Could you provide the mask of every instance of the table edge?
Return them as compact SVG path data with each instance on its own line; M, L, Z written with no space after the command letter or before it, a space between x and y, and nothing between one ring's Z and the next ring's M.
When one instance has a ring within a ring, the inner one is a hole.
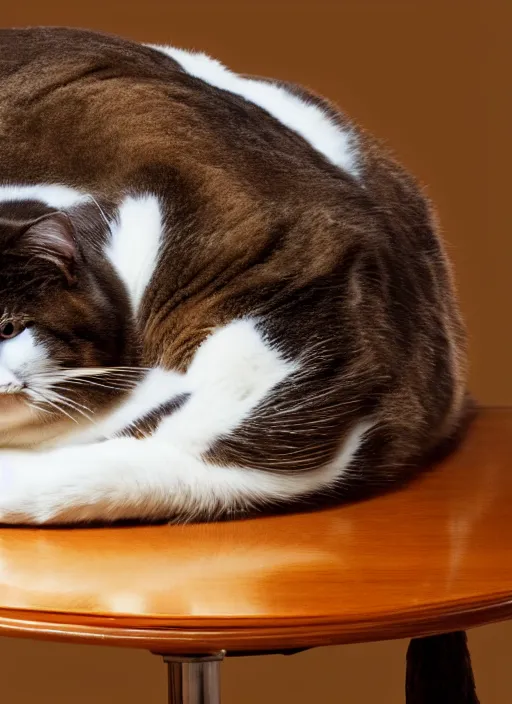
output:
M498 621L512 619L512 594L507 594L479 604L464 602L436 606L415 611L411 610L382 614L372 619L345 620L328 618L306 619L257 619L221 618L206 620L204 628L196 623L175 623L167 626L163 619L146 619L137 623L122 623L122 619L55 613L0 609L0 636L24 638L69 643L91 644L144 649L161 653L206 653L223 649L229 652L274 651L425 636L439 633L464 630Z

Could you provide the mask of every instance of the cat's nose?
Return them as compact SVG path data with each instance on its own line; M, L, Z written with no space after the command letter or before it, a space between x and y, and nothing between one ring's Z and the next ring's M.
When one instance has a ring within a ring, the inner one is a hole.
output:
M0 366L0 393L10 393L18 391L22 388L23 384L10 370L5 367Z

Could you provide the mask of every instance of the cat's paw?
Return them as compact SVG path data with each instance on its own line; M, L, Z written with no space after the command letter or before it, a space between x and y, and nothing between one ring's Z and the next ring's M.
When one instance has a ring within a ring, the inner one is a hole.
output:
M2 451L0 453L0 524L30 524L34 522L36 511L36 497L33 488L27 480L27 463L24 454L13 451Z

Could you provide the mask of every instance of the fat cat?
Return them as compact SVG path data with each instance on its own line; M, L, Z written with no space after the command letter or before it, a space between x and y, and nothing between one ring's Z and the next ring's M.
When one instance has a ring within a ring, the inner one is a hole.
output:
M371 137L325 100L294 84L237 75L204 54L139 44L109 35L63 27L0 31L0 523L33 525L122 520L210 520L243 516L321 497L345 497L393 485L457 432L466 408L466 342L451 274L431 205L414 179Z

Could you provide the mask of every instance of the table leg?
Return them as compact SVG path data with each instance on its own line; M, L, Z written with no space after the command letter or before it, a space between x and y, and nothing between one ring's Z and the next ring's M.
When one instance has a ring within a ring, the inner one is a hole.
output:
M456 632L433 636L413 639L410 644L407 655L406 694L406 704L480 704L476 692L469 651L465 632Z
M166 655L162 656L167 665L168 671L168 704L220 704L220 665L225 653L221 652L212 655L202 656L186 656Z

